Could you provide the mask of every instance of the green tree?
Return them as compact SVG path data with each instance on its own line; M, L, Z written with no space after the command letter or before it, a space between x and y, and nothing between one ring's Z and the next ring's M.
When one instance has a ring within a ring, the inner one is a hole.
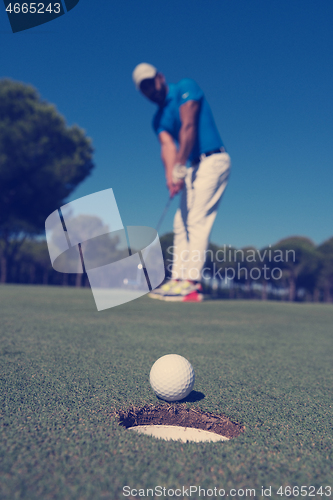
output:
M309 301L313 300L318 301L320 296L320 282L319 278L323 263L324 258L316 248L315 251L308 256L305 260L301 268L297 278L297 288L304 289L305 293L305 300Z
M11 272L13 281L17 283L39 283L48 284L49 275L52 273L52 268L46 242L45 240L39 241L28 239L26 239L20 247L16 254L15 259L12 263L12 267Z
M316 258L316 248L314 243L309 238L297 236L293 236L282 240L275 244L272 248L272 250L275 254L275 258L277 259L279 254L281 262L276 261L283 272L283 277L289 289L289 300L293 302L296 298L297 288L297 281L304 269L308 267L310 261Z
M317 249L320 256L320 265L318 271L318 278L317 282L319 288L323 290L323 295L326 302L333 302L333 237L321 244Z
M91 172L94 167L92 159L93 150L90 139L86 137L84 131L75 125L68 127L63 117L59 114L54 106L41 99L37 91L29 85L6 79L0 81L0 219L1 281L6 282L8 268L25 237L43 233L45 218L64 203L66 199L73 191Z

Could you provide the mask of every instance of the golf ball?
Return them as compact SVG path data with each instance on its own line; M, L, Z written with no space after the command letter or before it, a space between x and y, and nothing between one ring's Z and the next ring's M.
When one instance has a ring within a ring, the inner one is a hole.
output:
M175 401L183 399L192 391L195 380L195 374L192 366L188 360L181 356L176 354L168 354L158 359L153 365L150 372L150 383L156 395L160 398L167 401Z

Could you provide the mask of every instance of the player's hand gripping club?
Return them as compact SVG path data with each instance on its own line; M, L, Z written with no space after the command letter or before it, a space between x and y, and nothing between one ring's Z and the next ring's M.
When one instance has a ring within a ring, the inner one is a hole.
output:
M187 171L187 169L185 165L180 165L182 164L178 163L173 167L172 172L172 174L171 179L167 179L167 185L169 190L170 196L170 198L173 198L177 193L183 189L184 185L184 179L186 175Z

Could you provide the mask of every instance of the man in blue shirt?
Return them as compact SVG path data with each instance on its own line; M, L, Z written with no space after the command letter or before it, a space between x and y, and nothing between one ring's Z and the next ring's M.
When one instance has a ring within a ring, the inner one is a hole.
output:
M152 292L150 297L171 301L192 301L197 302L203 299L201 284L209 239L219 203L227 184L230 170L230 158L226 151L215 124L212 113L201 89L192 79L184 79L175 84L167 85L164 75L153 66L142 62L133 71L134 82L143 95L159 106L153 118L153 128L161 144L161 155L165 170L167 185L171 199L182 190L180 206L176 213L174 221L174 239L172 273L171 280ZM184 168L188 164L190 168Z

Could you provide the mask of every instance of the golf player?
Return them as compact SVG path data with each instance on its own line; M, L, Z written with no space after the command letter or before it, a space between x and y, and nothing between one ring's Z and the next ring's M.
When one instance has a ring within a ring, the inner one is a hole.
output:
M133 71L133 80L138 90L158 107L153 119L153 128L158 137L161 147L161 155L165 170L167 187L171 198L181 191L180 205L175 215L174 223L173 259L171 280L150 293L150 297L170 301L199 302L203 300L201 281L211 230L216 216L219 203L227 184L230 170L230 159L216 127L211 110L200 87L191 79L183 79L175 84L167 84L164 75L153 66L142 62Z

